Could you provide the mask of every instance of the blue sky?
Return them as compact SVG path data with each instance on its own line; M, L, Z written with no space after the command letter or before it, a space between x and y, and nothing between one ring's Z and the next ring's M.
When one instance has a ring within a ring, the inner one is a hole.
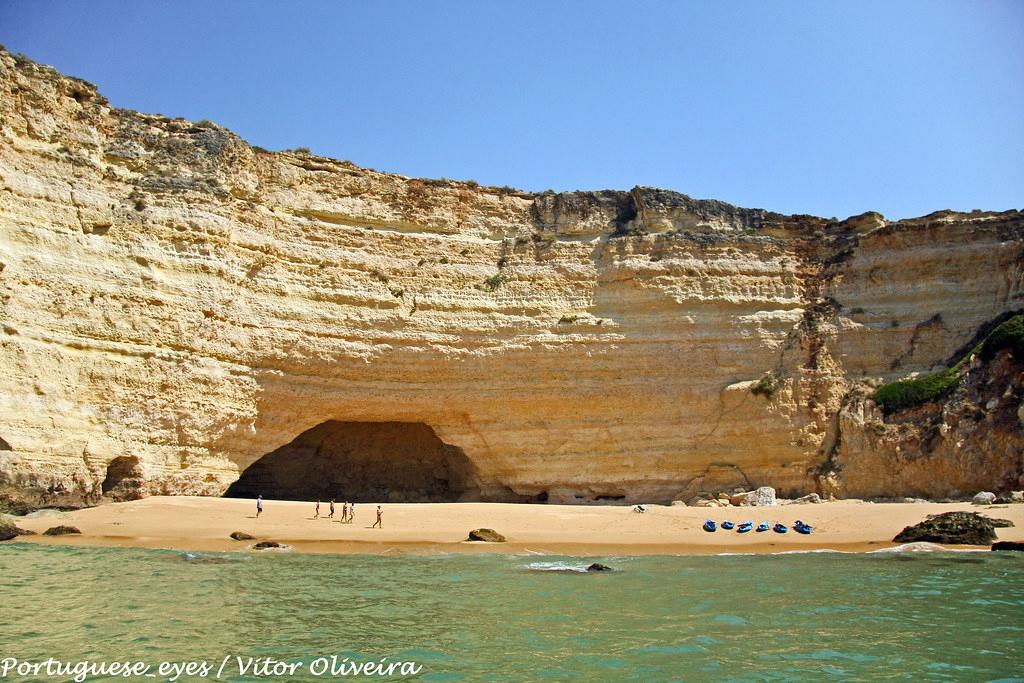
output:
M0 42L10 49L97 84L115 106L194 119L212 119L266 149L310 147L314 152L409 176L460 178L533 190L619 189L648 184L749 207L841 217L873 209L897 219L943 209L1024 209L1024 1L704 2L194 2L0 0Z

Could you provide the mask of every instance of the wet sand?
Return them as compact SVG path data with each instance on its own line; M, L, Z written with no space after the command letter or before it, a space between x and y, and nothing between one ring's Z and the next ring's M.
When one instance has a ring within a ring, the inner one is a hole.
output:
M824 549L860 552L896 546L891 539L906 526L921 522L927 515L956 510L973 511L1013 521L1016 527L997 529L999 540L1024 541L1024 505L973 506L969 503L926 503L892 504L846 501L756 508L714 508L650 506L645 514L634 513L631 507L485 503L384 504L383 529L372 529L377 504L357 504L354 524L340 523L341 504L337 504L335 519L326 518L327 502L321 502L321 518L313 519L314 502L264 500L264 513L257 519L253 500L193 497L153 497L137 501L110 504L78 511L16 519L19 526L41 533L51 526L66 524L80 528L82 535L57 537L29 536L21 540L37 543L159 548L196 551L248 551L255 541L234 541L228 537L232 531L245 531L260 540L274 540L300 552L389 554L463 552L533 553L584 556L675 554L762 553ZM709 534L700 527L708 517L716 520L780 522L790 527L790 533L717 531ZM507 543L494 544L465 541L469 530L482 527L494 529L506 537ZM804 536L791 531L797 518L814 526L814 533Z

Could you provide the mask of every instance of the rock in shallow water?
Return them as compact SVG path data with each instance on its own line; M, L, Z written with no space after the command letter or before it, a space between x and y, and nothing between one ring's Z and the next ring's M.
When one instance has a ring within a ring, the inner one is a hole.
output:
M253 550L262 550L276 548L280 548L284 547L283 545L274 541L262 541L253 545Z
M586 571L591 572L597 572L612 571L612 568L602 564L598 563L593 563L587 567Z
M919 524L905 528L892 540L899 543L907 543L923 541L946 544L989 545L996 539L993 521L974 512L950 512L931 516Z
M1024 552L1024 542L999 541L990 546L992 551L1019 551Z
M77 527L65 525L59 525L48 529L42 534L45 536L57 536L64 535L81 534L81 531Z
M468 536L468 540L473 541L496 542L505 542L506 540L504 536L491 529L481 528L470 531Z

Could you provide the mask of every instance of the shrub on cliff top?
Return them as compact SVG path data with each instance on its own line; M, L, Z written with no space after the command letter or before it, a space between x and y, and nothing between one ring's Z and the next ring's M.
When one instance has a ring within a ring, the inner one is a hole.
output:
M879 387L871 398L887 415L902 409L917 406L940 398L956 387L967 367L972 356L976 354L986 361L991 360L1000 350L1009 349L1017 357L1024 360L1024 314L1018 314L1000 324L958 362L952 367L918 378L899 381Z
M989 334L981 345L980 354L984 360L991 360L999 350L1008 349L1019 359L1024 360L1024 315L1017 315L1002 323Z
M959 381L961 376L959 366L942 370L925 376L907 380L902 380L885 385L877 389L872 398L886 415L902 409L916 406L940 398L954 388Z

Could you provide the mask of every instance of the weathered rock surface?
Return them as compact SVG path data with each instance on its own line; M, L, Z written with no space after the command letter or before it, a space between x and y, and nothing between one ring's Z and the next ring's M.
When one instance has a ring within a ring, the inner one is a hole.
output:
M736 494L729 500L733 505L750 506L769 506L776 505L776 492L774 488L765 486L752 491Z
M115 109L92 86L0 50L0 368L0 487L39 497L40 505L77 504L160 493L220 495L249 467L261 462L244 484L263 492L326 476L304 452L320 447L353 476L327 472L332 493L361 501L393 494L403 500L424 499L661 502L769 485L788 497L811 491L844 496L921 495L936 497L1021 487L1021 365L1009 354L979 367L960 398L901 416L882 416L868 398L870 385L941 367L987 323L1021 306L1024 221L1020 212L942 212L894 223L872 212L837 223L810 216L788 216L655 189L540 194L386 174L306 153L260 151L219 126ZM392 483L366 455L389 451L401 454ZM354 423L376 440L360 450L340 438ZM433 444L427 453L407 448L412 438Z
M791 504L818 504L822 503L821 497L816 493L812 493L802 496L791 501Z
M45 536L59 536L66 535L81 534L81 531L76 527L68 525L60 525L48 528L43 534Z
M235 531L230 534L230 538L237 541L248 540L254 540L256 537L245 532Z
M972 499L972 503L976 505L991 505L995 503L996 499L996 494L989 492L978 492Z
M904 528L893 540L900 543L927 542L949 544L988 545L996 539L993 521L977 513L965 512L950 512L930 516L924 521L916 525Z
M506 538L501 534L491 529L483 528L470 531L468 537L468 541L499 542L505 542Z

